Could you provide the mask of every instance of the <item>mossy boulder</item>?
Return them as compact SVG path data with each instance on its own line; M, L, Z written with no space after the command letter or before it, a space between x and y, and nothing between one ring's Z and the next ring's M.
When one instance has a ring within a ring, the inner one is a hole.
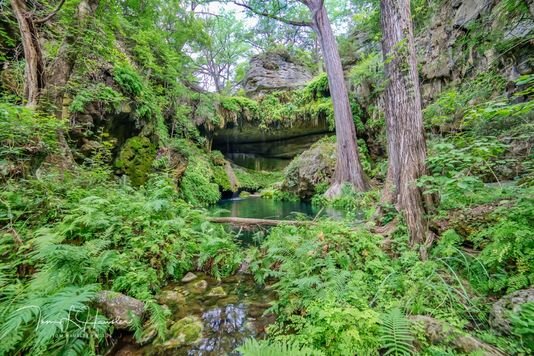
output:
M161 345L164 349L168 349L177 348L182 346L195 344L201 340L202 336L203 329L203 325L201 321L198 317L194 316L189 316L181 319L172 325L170 329L171 338Z
M207 281L205 280L201 280L190 284L190 291L196 294L198 294L202 293L207 289L208 285Z
M305 151L291 162L286 169L284 181L282 187L283 190L293 193L303 198L311 198L315 192L315 188L318 184L329 182L334 172L336 161L336 148L335 137L329 137L321 140L312 145L311 148Z
M122 147L115 163L116 168L121 172L127 175L133 185L138 186L144 184L146 181L156 154L156 146L146 137L136 136L127 140Z
M185 305L186 303L186 299L184 294L178 291L172 290L165 290L167 291L162 291L160 295L158 297L158 301L159 303L167 305L171 307L175 307L181 305Z
M223 287L219 286L211 289L207 296L209 297L213 297L222 298L227 296L227 294L224 289Z

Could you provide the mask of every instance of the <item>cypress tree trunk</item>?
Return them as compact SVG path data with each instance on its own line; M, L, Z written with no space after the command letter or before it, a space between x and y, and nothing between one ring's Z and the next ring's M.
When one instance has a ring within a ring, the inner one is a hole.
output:
M385 72L388 83L385 94L385 110L389 160L387 177L382 199L383 203L395 204L397 208L404 216L409 230L411 245L426 243L430 243L427 223L425 215L431 204L426 204L422 193L416 184L417 179L426 173L426 147L422 116L420 93L409 0L381 0L381 23L383 34L382 48L385 65Z
M330 92L333 101L337 143L337 158L335 172L331 186L324 195L328 197L334 197L340 194L343 183L350 183L359 191L366 191L369 186L360 162L356 138L356 132L354 124L340 58L335 37L322 0L310 0L305 2L312 13L313 27L317 34L323 55L327 74Z
M37 105L41 89L44 88L44 65L42 53L39 42L39 37L31 14L28 10L24 0L11 0L11 5L19 26L25 61L24 90L26 102L26 106L33 107Z

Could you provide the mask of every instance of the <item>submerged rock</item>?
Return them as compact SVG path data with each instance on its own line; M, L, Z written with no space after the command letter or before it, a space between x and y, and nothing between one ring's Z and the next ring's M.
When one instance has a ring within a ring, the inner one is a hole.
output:
M178 291L172 290L166 290L162 292L161 293L157 299L160 304L164 304L170 306L185 305L186 301L185 295Z
M207 289L208 285L207 281L205 280L201 280L196 282L191 285L191 292L199 294L200 293L202 293Z
M104 314L104 315L110 319L116 329L127 329L132 322L134 318L142 318L145 310L144 302L120 293L111 291L102 291L98 293L96 300L96 305Z
M490 313L490 317L489 322L491 327L503 333L511 333L510 315L515 314L521 311L521 308L524 303L534 302L534 288L530 288L514 292L503 297L494 304Z
M198 317L194 316L189 316L181 319L172 325L170 329L170 339L165 342L161 345L164 349L169 349L176 348L187 345L191 345L199 342L202 337L202 333L204 328L202 322Z
M186 283L191 281L197 278L197 276L193 273L192 272L188 272L181 280L181 282Z
M212 297L226 297L227 295L227 294L223 288L224 287L218 286L220 287L215 287L211 289L207 296Z

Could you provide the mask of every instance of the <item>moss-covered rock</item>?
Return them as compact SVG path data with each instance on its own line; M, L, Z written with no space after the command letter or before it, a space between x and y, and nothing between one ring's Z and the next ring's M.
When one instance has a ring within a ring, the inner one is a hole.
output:
M285 178L283 184L283 189L304 198L310 198L315 192L315 188L318 184L328 182L332 176L334 172L336 160L336 148L335 137L330 137L319 141L313 145L310 149L305 151L293 160L286 169L285 174Z
M196 343L200 341L202 337L203 325L201 321L198 317L194 316L189 316L179 320L171 326L170 331L171 336L169 340L162 344L163 349L171 349L180 347L186 345L191 345Z
M215 297L219 298L226 297L227 295L227 294L223 287L219 286L211 289L207 296L210 297Z
M136 136L127 140L121 149L115 165L119 170L130 178L132 184L138 186L144 184L146 181L156 154L156 146L146 137Z

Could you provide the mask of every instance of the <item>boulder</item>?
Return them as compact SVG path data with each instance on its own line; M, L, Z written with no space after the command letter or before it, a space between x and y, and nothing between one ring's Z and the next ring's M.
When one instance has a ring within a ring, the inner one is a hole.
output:
M97 308L101 310L108 319L110 319L116 329L127 329L134 319L134 318L138 318L142 319L145 311L145 307L143 302L139 300L117 292L109 291L102 291L98 293L95 301Z
M329 182L334 172L336 160L336 145L333 138L327 138L317 142L290 163L286 170L285 178L282 187L282 189L296 194L302 198L310 198L315 192L316 185L320 183Z
M203 280L201 280L192 284L190 289L191 291L192 292L198 294L202 293L207 289L208 285L207 281Z
M206 295L209 297L215 297L219 298L226 297L227 295L227 294L223 288L224 287L219 286L211 289L209 293Z
M186 283L187 283L197 278L197 276L193 273L191 272L189 272L182 278L181 282Z
M250 62L248 70L243 81L243 89L250 95L257 95L263 92L282 90L295 89L305 86L312 78L311 72L308 68L292 59L287 53L281 52L269 52L260 54L253 57Z
M467 355L475 352L478 354L488 356L502 356L506 355L496 348L468 334L461 331L442 321L428 316L420 315L416 315L409 318L411 321L421 325L422 326L428 341L433 344L446 345L451 347L457 351Z
M507 295L503 297L492 305L489 322L491 327L505 334L509 334L511 331L510 315L520 312L522 304L529 302L534 302L534 288L530 288L528 289L520 290Z
M471 21L476 19L479 15L491 5L492 1L490 0L462 0L460 1L456 1L456 3L459 3L458 9L454 18L453 21L454 26L463 26Z
M166 290L162 292L161 293L157 299L160 304L164 304L170 306L174 306L183 305L187 302L185 297L181 292L173 290Z
M203 325L201 321L198 317L194 316L189 316L181 319L172 325L170 329L170 333L171 337L165 342L161 346L165 349L172 349L177 348L183 346L195 344L201 340L202 336L203 329Z

